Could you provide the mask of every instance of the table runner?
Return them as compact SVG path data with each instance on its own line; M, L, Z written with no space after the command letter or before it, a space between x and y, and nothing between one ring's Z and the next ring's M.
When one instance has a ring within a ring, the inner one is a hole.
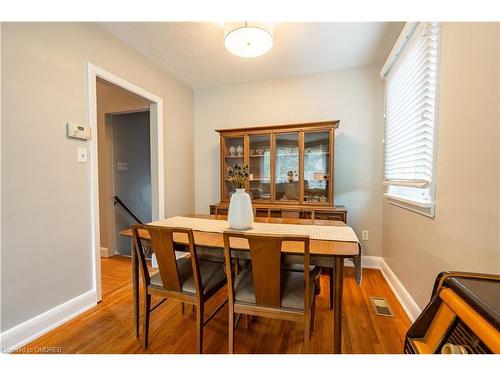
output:
M244 233L261 234L296 235L308 235L310 239L319 240L357 243L360 250L359 255L351 258L354 264L356 281L360 286L362 279L361 252L362 252L360 243L355 233L351 227L345 226L327 226L294 224L268 223L254 222L250 229L239 231ZM184 228L189 228L196 231L206 232L221 233L227 230L232 230L229 225L227 220L222 220L199 218L176 216L162 220L153 222L150 225L155 225Z
M315 240L321 240L360 243L352 228L345 226L328 226L269 223L254 222L251 228L239 232L255 234L297 235L306 235ZM186 228L190 228L196 231L222 233L227 230L232 230L226 220L221 220L177 216L150 223L153 225L157 225Z

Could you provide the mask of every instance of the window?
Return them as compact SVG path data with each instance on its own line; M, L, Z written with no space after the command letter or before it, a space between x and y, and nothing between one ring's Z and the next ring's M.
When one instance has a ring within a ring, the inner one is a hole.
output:
M434 213L435 172L434 168L435 160L437 77L439 34L439 24L425 22L406 25L381 73L385 80L385 140L384 183L387 188L386 195L389 202L432 217Z

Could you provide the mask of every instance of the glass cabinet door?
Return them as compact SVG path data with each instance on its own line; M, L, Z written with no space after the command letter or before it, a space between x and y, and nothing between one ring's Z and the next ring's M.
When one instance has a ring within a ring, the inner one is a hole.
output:
M328 130L323 132L304 132L304 201L308 202L325 203L330 201L329 190L330 177L329 175L331 159L330 154L330 134Z
M238 137L224 138L224 198L229 199L232 194L235 190L231 183L230 184L227 168L229 167L233 167L238 164L244 164L244 136Z
M268 201L271 197L270 191L271 175L271 163L270 140L270 134L266 134L262 135L249 135L249 194L253 200L263 200Z
M276 134L275 139L276 146L275 149L275 201L298 201L300 193L299 184L299 135L298 131L293 133L280 133Z

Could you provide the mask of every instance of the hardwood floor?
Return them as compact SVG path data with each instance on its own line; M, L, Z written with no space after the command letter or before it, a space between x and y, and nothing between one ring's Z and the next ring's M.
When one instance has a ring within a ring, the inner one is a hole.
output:
M131 271L130 258L122 256L116 255L109 258L101 258L101 262L102 294L103 298L107 298L108 295L117 289L124 286L129 282Z
M181 304L168 300L152 313L148 350L143 350L141 340L133 338L133 325L129 258L115 256L102 260L102 276L103 300L95 307L27 345L19 352L28 352L25 348L46 347L61 347L62 353L195 353L195 312L188 307L186 313L181 313ZM410 322L381 274L378 270L364 269L362 286L358 287L353 276L353 268L346 268L344 299L342 353L401 353L405 334L410 325ZM247 329L244 320L240 321L235 333L235 353L301 353L303 340L303 324L254 317ZM332 312L328 307L328 277L321 275L321 293L317 300L315 325L310 344L311 353L332 353ZM204 353L227 353L227 305L205 326ZM375 315L368 296L379 296L387 298L396 317L386 317ZM227 296L224 289L207 304L206 316Z

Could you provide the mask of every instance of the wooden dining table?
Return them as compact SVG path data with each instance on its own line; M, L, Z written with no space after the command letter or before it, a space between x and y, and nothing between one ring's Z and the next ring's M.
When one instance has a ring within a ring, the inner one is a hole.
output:
M311 265L334 269L334 279L333 330L333 354L341 353L342 331L342 303L343 293L344 259L356 256L360 253L359 243L352 242L310 239L310 259ZM223 241L223 235L219 233L200 231L193 231L195 245L206 250L220 253L224 246ZM136 252L131 250L132 281L133 289L133 305L135 328L135 337L139 336L139 277L138 260ZM256 217L255 222L303 225L330 225L345 226L344 222L336 221L309 219ZM300 254L304 251L295 247L291 244L284 243L282 250L285 256L298 263L302 260ZM218 215L210 215L192 214L185 217L221 220L226 220L226 216ZM151 248L149 234L144 230L140 230L139 235L145 246ZM177 233L174 237L174 242L179 245L187 245L187 237ZM120 232L121 235L132 238L132 231L130 228ZM242 243L237 246L239 250L248 250L247 246ZM155 225L162 225L157 223L151 223Z

